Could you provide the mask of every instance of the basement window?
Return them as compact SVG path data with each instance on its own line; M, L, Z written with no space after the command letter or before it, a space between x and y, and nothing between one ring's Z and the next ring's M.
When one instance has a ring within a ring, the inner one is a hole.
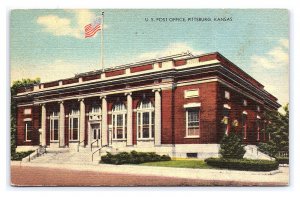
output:
M198 153L186 153L187 158L198 158Z

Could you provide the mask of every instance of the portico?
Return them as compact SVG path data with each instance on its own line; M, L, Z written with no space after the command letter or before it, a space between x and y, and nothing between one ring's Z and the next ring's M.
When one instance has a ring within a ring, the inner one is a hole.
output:
M63 99L59 101L50 101L40 104L41 114L41 145L47 145L51 147L58 147L62 148L69 147L74 147L79 144L81 147L95 145L102 146L106 145L119 147L130 146L159 146L161 143L161 88L158 88L147 91L135 91L123 93L109 94L90 97L83 97L79 99Z

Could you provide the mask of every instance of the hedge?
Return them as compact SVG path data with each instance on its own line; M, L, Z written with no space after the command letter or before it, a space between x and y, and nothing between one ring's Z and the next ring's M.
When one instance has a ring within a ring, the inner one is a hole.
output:
M25 152L16 152L11 154L11 160L21 161L21 160L29 155L35 151L27 151Z
M138 164L148 162L165 161L169 161L172 159L168 156L167 155L163 155L161 156L153 152L139 152L133 151L129 153L127 152L122 152L114 155L110 153L107 153L107 155L101 157L101 161L99 162L110 164L114 164L118 165L123 164Z
M289 158L287 157L276 157L276 161L280 164L289 164Z
M248 171L270 171L278 169L279 164L277 161L263 160L258 160L238 159L234 159L214 158L207 158L209 159L205 159L205 161L208 165L219 168L223 168L230 169Z

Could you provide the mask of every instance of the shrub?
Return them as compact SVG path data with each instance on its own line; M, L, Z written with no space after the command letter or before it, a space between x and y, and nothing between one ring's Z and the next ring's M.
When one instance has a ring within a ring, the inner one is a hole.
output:
M101 162L111 164L118 164L116 165L125 164L138 164L148 162L164 161L168 161L172 159L169 156L165 155L163 155L161 156L153 152L139 152L133 151L129 153L127 152L123 152L113 155L111 153L107 153L107 155L101 157Z
M259 143L258 146L258 150L272 157L274 157L277 153L278 152L276 146L266 143Z
M245 146L242 142L241 138L237 136L234 132L230 132L229 135L225 135L221 141L220 144L220 150L219 152L223 158L240 159L242 159L246 151L244 148Z
M21 160L29 155L35 151L27 151L25 152L15 152L11 154L11 160L21 161Z
M270 171L278 169L279 164L277 161L263 160L257 160L239 159L235 159L215 158L209 158L204 161L208 164L208 165L219 168L233 169L235 170L254 171Z
M276 161L280 164L289 164L289 158L287 157L276 157Z

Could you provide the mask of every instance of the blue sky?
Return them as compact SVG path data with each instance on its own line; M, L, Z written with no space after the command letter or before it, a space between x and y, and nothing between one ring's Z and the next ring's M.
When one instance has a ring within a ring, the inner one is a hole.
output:
M100 33L96 34L93 38L84 39L84 34L83 30L85 25L92 22L95 17L103 11L105 12L104 41L104 55L105 67L109 67L151 58L183 52L188 50L196 54L206 53L218 51L263 84L267 90L279 98L281 104L287 103L289 99L289 45L288 41L289 35L288 10L231 10L225 9L213 10L209 9L199 10L181 10L177 9L171 10L61 10L15 10L11 12L10 21L10 51L11 81L26 78L33 78L40 77L42 82L73 76L77 73L99 69L100 61ZM178 22L146 22L144 18L172 18L189 18L192 17L213 18L218 17L232 18L232 21L222 22L195 22L188 21Z

